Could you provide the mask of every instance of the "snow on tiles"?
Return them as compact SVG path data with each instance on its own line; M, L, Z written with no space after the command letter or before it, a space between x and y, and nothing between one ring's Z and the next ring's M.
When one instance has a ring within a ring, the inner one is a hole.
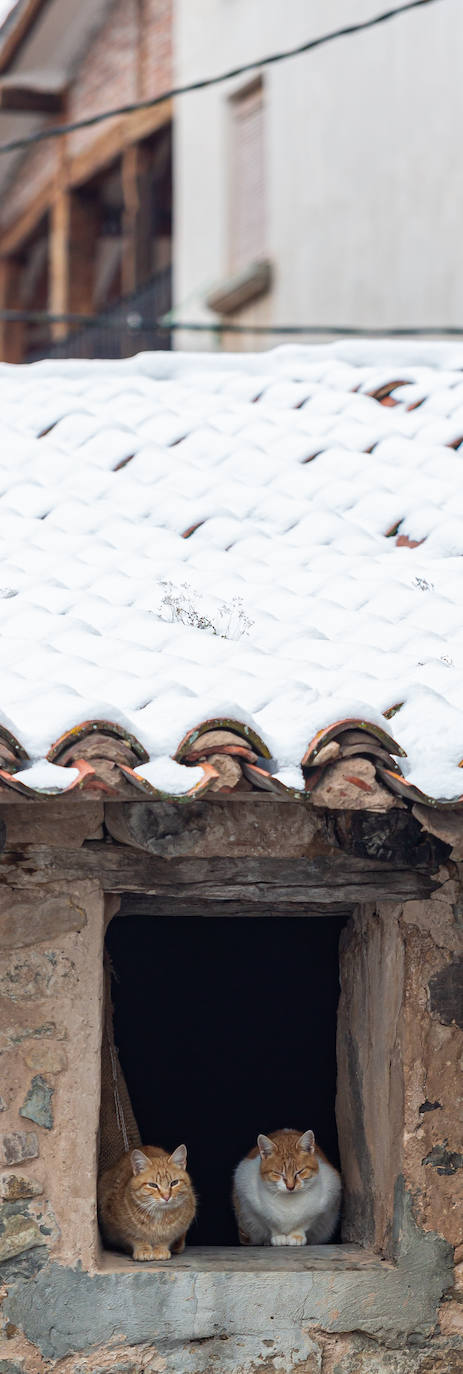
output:
M243 740L253 731L253 785L305 789L301 762L317 734L353 720L389 736L389 761L414 795L451 800L463 794L463 512L462 485L463 349L460 345L349 341L343 344L277 349L261 355L147 354L121 362L49 361L19 367L0 365L1 462L0 467L1 623L0 724L6 745L2 778L16 778L16 788L54 793L83 782L75 758L57 756L53 744L85 722L99 722L137 743L128 771L134 785L182 796L205 783L204 768L175 762L182 740L205 722L239 722ZM392 734L403 752L394 754Z

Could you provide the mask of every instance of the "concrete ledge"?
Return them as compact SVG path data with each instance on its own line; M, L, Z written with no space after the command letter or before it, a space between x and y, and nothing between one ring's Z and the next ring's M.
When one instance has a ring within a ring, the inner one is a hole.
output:
M434 1329L439 1301L452 1281L451 1247L435 1233L422 1234L414 1223L408 1196L401 1216L400 1257L396 1266L353 1247L315 1247L295 1256L290 1250L277 1255L266 1249L217 1251L189 1250L169 1264L145 1267L108 1253L101 1272L87 1273L51 1261L30 1279L14 1285L4 1304L6 1318L19 1328L46 1358L56 1359L123 1339L130 1345L161 1342L174 1343L209 1340L221 1337L263 1337L284 1332L298 1337L315 1326L327 1332L360 1331L391 1347L425 1343Z

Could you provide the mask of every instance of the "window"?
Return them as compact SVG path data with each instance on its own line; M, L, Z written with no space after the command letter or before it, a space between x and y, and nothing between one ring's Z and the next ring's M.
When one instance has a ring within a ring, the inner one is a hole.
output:
M188 1163L200 1200L198 1215L188 1237L188 1246L237 1246L238 1238L230 1201L233 1168L255 1143L258 1134L282 1127L311 1128L333 1164L339 1166L335 1113L336 1079L336 1018L339 986L338 943L345 916L288 917L160 916L136 913L136 897L129 898L133 913L114 916L105 939L114 975L112 985L115 1043L143 1143L173 1149L184 1140L188 1148Z
M262 82L257 82L233 98L231 102L232 129L231 134L231 180L230 195L231 217L231 271L238 273L265 256L266 248L266 212L264 106Z
M124 805L108 804L106 820L111 842L91 842L65 855L66 874L77 871L78 930L65 936L73 956L58 1003L61 1026L68 1008L74 1071L66 1097L58 1086L57 1106L62 1127L49 1191L61 1228L59 1261L11 1301L8 1312L53 1358L124 1336L128 1345L156 1342L158 1354L191 1342L237 1339L241 1364L243 1348L255 1353L254 1337L306 1342L312 1324L328 1332L359 1331L392 1345L422 1344L437 1321L437 1304L452 1280L449 1245L437 1233L421 1231L402 1164L404 1087L414 1072L410 970L417 960L415 927L408 948L401 902L427 899L434 885L421 861L415 871L390 855L384 863L331 852L300 857L299 804L266 802L259 808L259 843L266 855L236 854L237 849L258 848L255 838L242 839L254 808L244 812L240 842L237 815L247 803L242 797L227 820L230 838L214 837L212 816L219 801L208 805L207 834L200 831L207 803L191 814L179 844L191 843L195 853L164 856L126 844L131 831ZM337 1122L344 1183L344 1212L340 1244L283 1249L238 1247L229 1202L231 1169L263 1122L299 1124L305 1101L322 1146L336 1160L334 1035L337 1018ZM186 1251L163 1263L142 1264L99 1245L96 1226L97 1054L100 1029L102 1051L100 1161L108 1144L118 1159L125 1146L119 1125L122 1105L129 1146L137 1143L134 1110L143 1135L167 1146L186 1131L192 1172L200 1197L199 1226L190 1232ZM114 1026L129 1090L117 1068L109 999L101 1017L101 960L104 926L114 969ZM147 826L157 848L176 834L177 808L153 805ZM220 1146L208 1171L202 1172L216 1120ZM214 1344L199 1352L204 1368L214 1367ZM60 1318L50 1335L50 1290ZM230 844L233 856L209 854ZM433 908L440 920L440 893ZM274 856L287 842L288 855Z

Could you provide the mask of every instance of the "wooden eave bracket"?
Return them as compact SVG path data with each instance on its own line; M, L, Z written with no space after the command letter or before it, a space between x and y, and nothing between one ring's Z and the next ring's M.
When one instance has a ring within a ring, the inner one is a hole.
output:
M0 112L16 113L20 114L29 113L49 115L64 115L64 93L60 91L49 91L31 86L12 84L3 81L0 85Z

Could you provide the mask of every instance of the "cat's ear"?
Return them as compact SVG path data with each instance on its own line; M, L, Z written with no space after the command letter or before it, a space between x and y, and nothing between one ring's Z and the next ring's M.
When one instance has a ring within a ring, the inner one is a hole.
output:
M150 1160L140 1149L134 1149L131 1153L131 1161L133 1174L137 1175L143 1171L150 1167Z
M186 1168L187 1154L186 1146L182 1144L170 1155L170 1162L184 1170Z
M305 1152L311 1153L315 1153L315 1141L314 1132L311 1130L307 1130L301 1137L298 1142L299 1148Z
M258 1134L257 1141L258 1148L262 1159L271 1156L275 1150L275 1146L270 1138L263 1134Z

